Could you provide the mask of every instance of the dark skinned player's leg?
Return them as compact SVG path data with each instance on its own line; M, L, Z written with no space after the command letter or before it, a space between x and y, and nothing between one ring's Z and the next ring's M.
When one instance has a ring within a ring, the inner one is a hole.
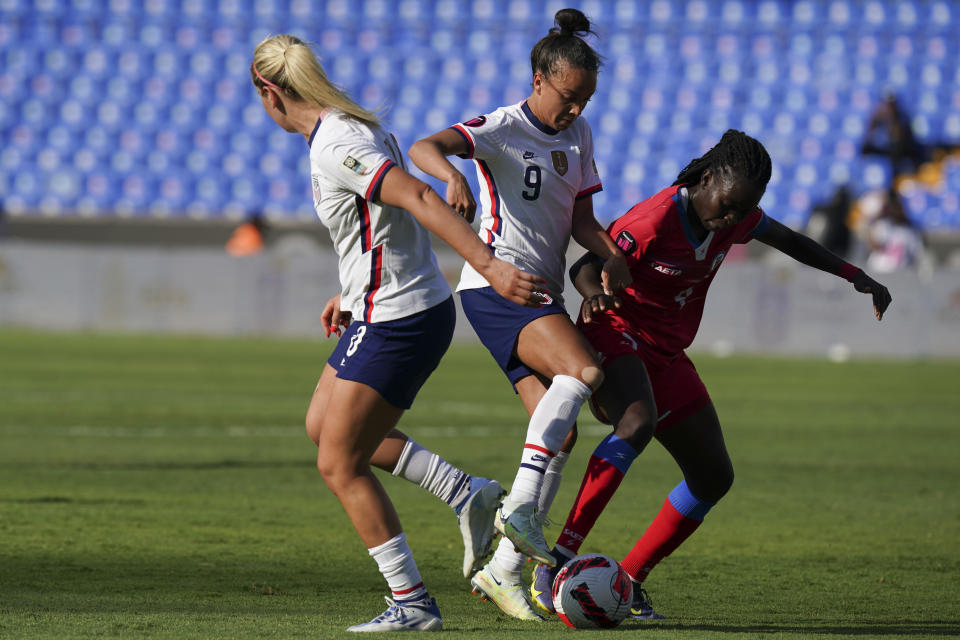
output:
M671 553L697 529L712 506L727 493L733 482L733 470L714 406L710 404L655 436L676 460L685 478L670 494L657 516L623 561L624 567L637 582L643 582L655 566Z
M553 612L552 585L557 569L577 554L587 535L618 488L629 466L652 438L656 422L657 410L650 381L643 361L635 354L626 354L604 365L605 381L593 398L600 407L592 407L600 420L614 424L613 433L605 437L595 449L588 464L578 493L553 551L558 561L555 569L551 570L543 565L538 565L534 571L531 596L539 610L549 613Z
M657 412L651 384L643 361L637 355L625 355L605 365L605 380L595 398L608 419L615 427L612 433L603 439L591 456L578 493L557 543L557 553L571 558L577 554L585 538L616 491L631 463L648 444L653 435Z

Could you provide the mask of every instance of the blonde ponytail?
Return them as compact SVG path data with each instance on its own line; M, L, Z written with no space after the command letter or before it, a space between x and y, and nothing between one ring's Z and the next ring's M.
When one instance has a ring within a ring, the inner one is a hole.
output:
M358 120L373 125L379 125L378 115L360 106L330 81L309 44L292 35L282 34L269 37L261 42L255 49L250 71L253 83L260 90L266 85L275 87L292 99L303 100L320 107L333 107Z

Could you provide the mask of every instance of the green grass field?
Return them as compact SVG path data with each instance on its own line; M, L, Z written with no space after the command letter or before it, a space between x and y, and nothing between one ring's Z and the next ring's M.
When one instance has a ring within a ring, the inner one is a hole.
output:
M383 611L386 585L314 467L314 448L303 432L302 417L331 342L47 334L0 330L0 638L331 638ZM625 625L604 634L640 633L643 638L873 638L960 637L960 362L849 362L736 357L693 356L718 408L738 477L732 490L685 546L656 569L646 586L665 622ZM484 350L461 345L454 347L401 424L413 436L463 468L510 483L527 424L519 403ZM523 624L473 596L460 573L462 549L453 511L409 482L386 476L383 481L397 505L424 579L441 605L448 637L568 637L572 632L556 621ZM583 549L623 557L681 476L673 463L655 442L637 461ZM563 521L590 453L605 430L584 411L581 437L551 516Z

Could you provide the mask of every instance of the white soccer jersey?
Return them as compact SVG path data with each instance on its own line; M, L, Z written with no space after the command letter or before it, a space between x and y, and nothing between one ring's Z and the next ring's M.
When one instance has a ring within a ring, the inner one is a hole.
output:
M565 256L571 233L574 202L601 190L602 186L593 158L592 134L588 122L580 116L567 130L557 131L538 121L525 101L453 126L467 141L470 151L461 157L475 160L480 185L482 213L479 232L481 239L494 249L496 257L543 278L552 296L561 302L565 275ZM463 269L457 291L488 286L488 282L467 263Z
M450 289L439 268L431 248L429 234L408 211L373 201L373 196L387 172L395 165L405 166L394 136L379 127L366 124L335 110L324 110L309 140L311 177L315 211L329 231L339 258L339 274L341 286L341 308L351 312L355 321L380 322L402 318L435 306L450 296Z

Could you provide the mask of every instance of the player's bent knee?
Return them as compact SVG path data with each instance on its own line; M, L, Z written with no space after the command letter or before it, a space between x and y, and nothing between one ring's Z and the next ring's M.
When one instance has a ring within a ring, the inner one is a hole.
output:
M342 465L330 459L329 457L319 456L317 463L317 468L326 486L333 494L339 498L342 494L349 481L350 474L346 473Z
M319 446L317 461L317 469L327 483L336 482L337 478L344 476L345 466L342 456L327 450L327 447Z
M732 486L734 478L734 474L732 465L723 466L711 469L704 477L696 481L696 487L691 486L696 496L701 499L714 504L718 502L728 493ZM690 485L692 479L688 479L688 485Z
M642 451L653 437L657 421L646 411L630 406L616 426L615 434L620 438L626 441L637 451Z
M717 488L719 494L714 501L714 503L727 494L732 487L734 479L734 472L732 467L728 467L725 471L718 476Z
M603 370L596 366L590 365L591 366L584 367L581 372L581 379L594 391L598 390L604 381L604 375Z
M716 493L716 501L723 497L731 489L734 479L734 472L732 463L727 457L724 461L718 461L717 467L713 470L712 477L712 484Z

